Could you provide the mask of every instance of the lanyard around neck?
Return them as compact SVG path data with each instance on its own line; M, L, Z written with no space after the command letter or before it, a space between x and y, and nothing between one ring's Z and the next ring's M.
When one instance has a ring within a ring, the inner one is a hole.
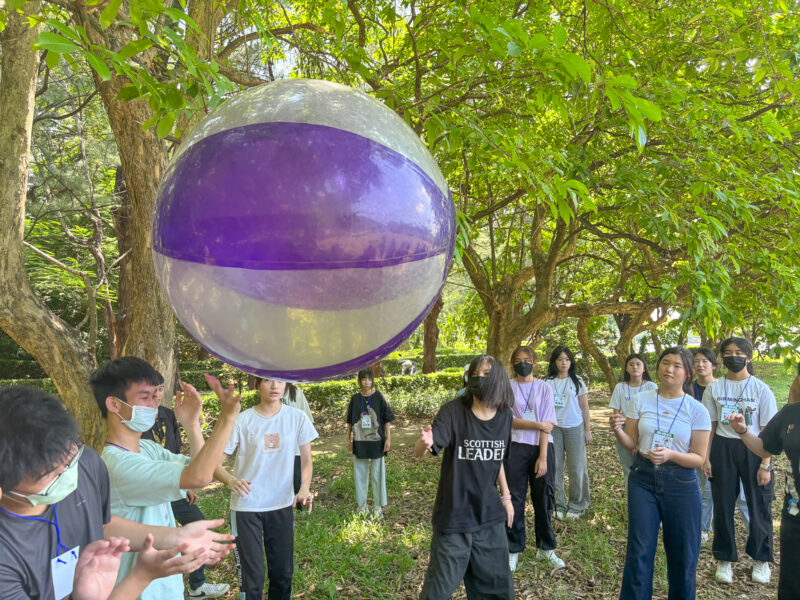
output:
M529 410L529 401L532 394L532 389L535 382L531 382L527 396L525 400L525 408L523 414ZM523 392L519 381L517 381L517 387L521 397L523 396ZM534 403L534 409L536 409L536 403ZM538 419L538 410L536 410L537 414Z
M362 414L366 414L367 412L367 407L368 405L370 409L371 407L371 401L374 394L373 392L368 398L368 403L369 404L365 405L364 400L364 396L360 395L362 407Z
M752 375L748 377L739 397L736 401L737 403L742 400L743 397L749 383L752 378ZM723 378L723 382L724 390L723 394L727 401L727 378Z
M9 511L2 507L0 508L3 512L12 517L26 520L43 522L55 527L57 535L57 555L61 554L62 550L65 552L70 550L62 544L60 530L58 523L57 505L53 503L54 521L42 517L32 516L25 516L16 514ZM65 561L59 561L63 563Z
M671 433L671 430L684 403L686 396L685 392L682 397L681 402L677 411L666 433L668 434ZM656 409L657 425L657 430L661 432L660 424L659 395L657 391L657 405Z

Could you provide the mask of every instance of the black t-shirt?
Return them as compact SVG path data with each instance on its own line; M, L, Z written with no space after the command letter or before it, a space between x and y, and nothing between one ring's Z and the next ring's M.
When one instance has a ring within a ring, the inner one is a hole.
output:
M702 386L696 381L691 384L692 395L693 394L696 400L702 403L703 399L703 395L705 390L707 386Z
M394 421L393 412L381 392L376 391L370 396L364 397L359 393L352 395L346 414L346 422L353 426L354 433L353 454L359 459L376 459L384 456L385 430L385 424ZM370 415L370 428L362 428L362 414Z
M433 442L432 454L436 455L443 449L444 453L432 521L434 530L440 533L466 533L473 532L505 520L506 516L496 485L501 465L510 446L513 415L511 410L499 410L493 418L487 421L479 420L460 397L441 407L432 424Z
M787 484L786 497L784 503L784 511L786 511L790 497L800 502L800 403L788 404L771 419L759 436L763 442L764 449L775 456L784 452L790 461L792 473L791 481L787 476Z
M65 551L58 548L58 537L55 526L43 521L23 519L0 509L0 597L4 600L53 600L54 592L51 571L51 560ZM79 461L78 486L75 491L37 517L54 523L57 517L62 545L71 550L78 546L81 552L89 543L104 538L103 525L110 521L109 476L105 464L95 450L86 446Z
M159 406L156 420L153 427L141 435L142 439L147 439L156 442L166 449L175 454L181 454L182 442L179 425L175 414L173 410L164 406Z

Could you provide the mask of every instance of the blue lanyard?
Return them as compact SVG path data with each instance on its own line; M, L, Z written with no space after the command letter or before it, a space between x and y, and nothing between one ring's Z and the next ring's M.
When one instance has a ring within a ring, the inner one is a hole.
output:
M675 415L669 428L666 433L670 434L675 421L684 403L686 396L685 392L684 394L679 407ZM660 424L660 420L659 415L660 417L659 402L659 395L657 390L657 405L656 409L657 423L657 430L661 432Z
M533 383L532 381L529 390L525 403L525 409L523 413L528 412L529 408L529 401L532 394ZM523 393L520 383L517 380L517 387L521 397ZM536 411L536 412L538 416L538 411ZM536 408L536 405L533 406Z
M111 442L107 440L104 443L107 445L113 446L127 452L131 452L131 450L120 445ZM153 456L148 452L146 448L140 444L140 451L143 451L145 455L146 455L151 459L155 460Z
M630 384L626 384L627 386L627 392L628 390L627 397L628 403L630 403L631 397L631 388ZM643 382L637 387L637 392L635 393L639 393L644 382Z
M365 407L364 400L364 396L360 395L362 407L362 414L367 414L366 405ZM373 396L371 393L368 399L368 405L371 409L371 400Z
M695 392L695 396L697 400L702 402L702 398L698 397L700 396L699 391L699 387L697 381L694 382Z
M753 376L749 376L745 384L739 397L736 402L741 401L752 377ZM725 399L727 400L727 378L723 378L724 394Z
M564 385L561 391L561 396L566 396L566 389L570 379L571 378L567 377L566 376ZM556 390L556 392L558 392L557 385L554 380L554 386Z
M25 516L16 514L9 511L2 507L0 509L9 516L27 520L44 522L55 527L57 535L57 555L61 555L62 548L64 552L71 550L62 544L61 539L60 529L58 524L57 505L53 504L54 517L54 521L39 517ZM62 564L67 564L59 558L58 562ZM76 559L75 553L73 551L73 555Z

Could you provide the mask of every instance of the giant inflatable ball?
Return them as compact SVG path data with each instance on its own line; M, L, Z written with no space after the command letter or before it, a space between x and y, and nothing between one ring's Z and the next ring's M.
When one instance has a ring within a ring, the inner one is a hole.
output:
M441 292L452 256L455 237L454 207L445 181L432 156L408 124L382 103L354 89L324 81L295 79L266 84L235 96L200 122L177 151L161 183L152 228L153 257L160 284L181 323L200 344L226 362L254 375L298 381L320 380L364 368L394 350L420 323Z

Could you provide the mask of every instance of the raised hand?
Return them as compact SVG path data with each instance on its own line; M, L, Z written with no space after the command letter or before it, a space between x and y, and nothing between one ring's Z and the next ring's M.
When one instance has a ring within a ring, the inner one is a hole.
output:
M116 582L122 553L130 551L129 540L125 538L115 537L106 540L98 540L87 545L80 554L76 567L71 598L75 600L106 600L110 594Z
M180 424L187 428L199 423L202 410L202 401L200 395L195 388L191 384L181 381L180 384L182 391L177 391L173 410Z
M220 415L235 418L239 413L241 409L241 394L235 394L234 384L230 384L226 390L217 378L207 373L203 374L209 386L219 399L220 405Z
M215 520L202 520L190 523L177 529L178 541L181 546L186 548L180 552L191 553L202 549L206 549L205 564L210 565L216 564L230 552L232 548L231 542L236 538L232 535L215 532L213 528L221 526L224 522L224 518Z
M142 547L132 570L136 575L148 580L152 580L177 574L187 574L196 570L206 562L208 551L204 548L198 548L191 552L188 551L189 544L185 544L164 550L156 550L153 546L153 534L148 534Z
M744 415L740 413L735 413L728 416L728 421L730 426L737 434L742 435L747 432L747 427Z

